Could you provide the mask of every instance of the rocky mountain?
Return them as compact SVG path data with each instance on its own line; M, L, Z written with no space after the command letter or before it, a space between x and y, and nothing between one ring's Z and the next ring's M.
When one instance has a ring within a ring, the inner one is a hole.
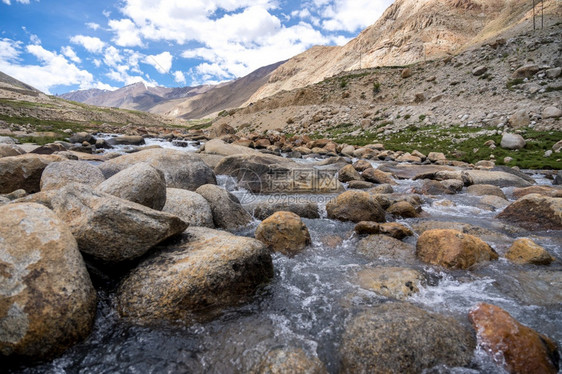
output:
M187 119L198 118L227 109L239 107L245 102L262 86L269 80L269 74L284 62L280 62L259 69L240 79L215 85L205 85L193 87L152 87L140 82L123 87L114 91L94 89L74 91L60 96L65 99L98 106L137 110L174 117Z
M317 46L310 49L288 61L272 73L269 81L252 95L247 103L253 102L281 91L304 87L345 71L381 66L407 65L420 61L429 60L457 53L518 25L531 17L532 2L525 0L396 0L384 13L376 23L366 29L358 36L342 47ZM562 6L559 1L549 0L544 2L545 15L560 14Z

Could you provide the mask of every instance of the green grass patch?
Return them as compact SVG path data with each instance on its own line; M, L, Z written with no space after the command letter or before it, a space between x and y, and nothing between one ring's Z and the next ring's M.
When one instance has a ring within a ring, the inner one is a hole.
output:
M547 88L546 86L545 92L551 92L562 91L562 86L548 86Z
M516 86L520 85L524 83L524 79L520 78L516 78L516 79L509 80L506 84L506 88L510 90L511 90Z

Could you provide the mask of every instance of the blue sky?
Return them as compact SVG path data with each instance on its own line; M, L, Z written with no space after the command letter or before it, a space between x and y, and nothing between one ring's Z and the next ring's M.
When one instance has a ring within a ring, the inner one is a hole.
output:
M203 84L213 84L241 77L263 66L289 58L315 45L343 45L366 27L374 23L394 0L164 0L79 1L73 0L0 0L0 70L47 93L58 94L74 90L91 88L114 89L140 81L148 85L172 86L193 86Z

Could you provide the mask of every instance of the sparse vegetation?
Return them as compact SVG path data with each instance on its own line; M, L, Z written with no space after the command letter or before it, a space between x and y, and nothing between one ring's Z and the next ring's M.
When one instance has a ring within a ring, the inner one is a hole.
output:
M510 90L511 90L516 86L521 84L524 83L524 79L520 78L516 78L516 79L509 80L506 84L506 88Z

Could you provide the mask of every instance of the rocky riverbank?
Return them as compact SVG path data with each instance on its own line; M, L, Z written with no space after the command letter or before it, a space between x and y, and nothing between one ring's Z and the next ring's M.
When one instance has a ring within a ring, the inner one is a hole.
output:
M559 366L562 240L562 176L555 171L529 172L483 162L475 165L447 159L443 153L391 152L382 145L342 146L329 140L275 135L253 139L237 138L225 126L196 152L142 145L145 138L120 140L130 153L97 152L99 140L89 134L74 134L71 142L42 147L40 152L30 153L14 144L4 144L0 165L0 353L13 372L64 371L119 372L130 366L142 371L211 372L366 372L441 370L444 366L491 372L528 372L528 368L540 367L542 372L558 372Z

